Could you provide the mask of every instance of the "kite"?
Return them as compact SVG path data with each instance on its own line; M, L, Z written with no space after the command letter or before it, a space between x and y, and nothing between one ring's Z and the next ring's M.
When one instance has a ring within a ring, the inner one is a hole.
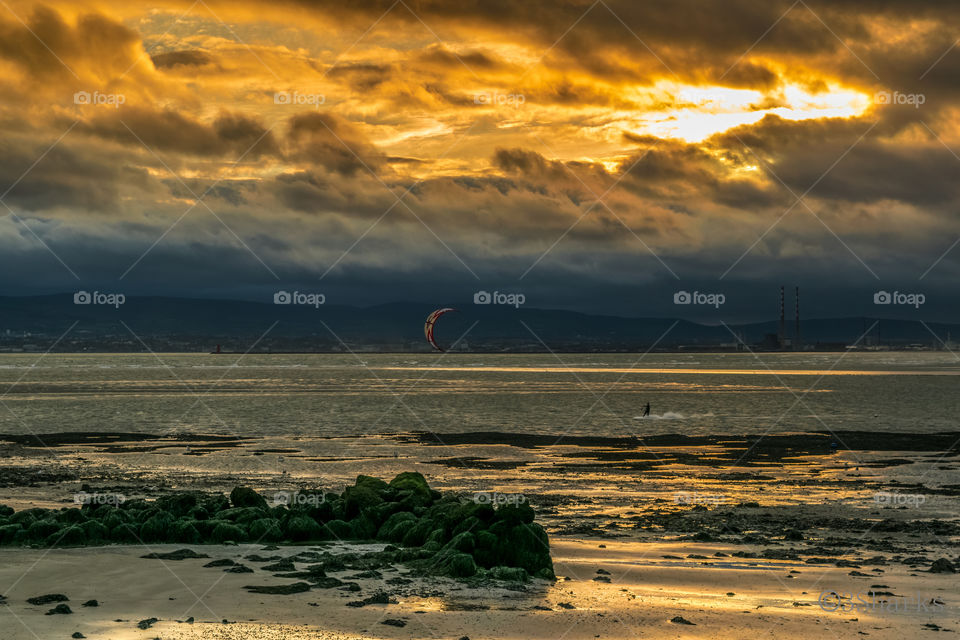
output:
M434 337L434 328L437 321L441 316L447 313L457 311L453 308L442 308L432 312L427 318L424 325L424 331L427 341L438 351L442 352L445 350L436 343Z

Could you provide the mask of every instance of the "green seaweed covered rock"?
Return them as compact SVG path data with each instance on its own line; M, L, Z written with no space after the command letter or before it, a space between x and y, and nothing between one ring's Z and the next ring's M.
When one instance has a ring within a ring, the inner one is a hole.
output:
M230 494L230 502L233 507L250 507L265 510L268 508L266 500L251 488L245 487L235 487Z
M225 521L220 521L213 529L210 534L210 541L215 543L234 542L238 543L246 540L247 536L246 532L242 527Z
M167 539L174 523L174 519L172 515L164 511L159 511L144 521L140 528L139 535L141 541L145 543L159 543L167 541Z
M69 546L100 544L221 544L227 542L297 543L334 540L351 541L377 540L389 543L388 550L372 554L357 567L373 569L385 562L400 562L423 574L519 581L532 577L554 579L547 533L535 520L535 510L526 502L502 504L496 510L488 500L468 500L453 494L442 495L430 488L422 473L404 471L388 482L362 474L342 494L326 493L319 489L298 491L288 501L271 508L260 494L248 487L235 487L228 497L221 493L186 492L166 495L154 500L138 498L116 503L85 504L80 508L14 510L0 506L0 545ZM322 561L328 570L337 559L332 556Z
M256 542L277 542L283 540L283 532L278 520L271 518L262 518L249 523L249 535L251 539Z
M418 472L402 472L389 482L389 486L396 491L402 502L406 497L406 501L413 502L419 504L426 505L433 501L434 496L424 476Z
M298 515L290 518L286 524L286 535L289 540L298 542L322 539L322 527L314 520L304 515Z

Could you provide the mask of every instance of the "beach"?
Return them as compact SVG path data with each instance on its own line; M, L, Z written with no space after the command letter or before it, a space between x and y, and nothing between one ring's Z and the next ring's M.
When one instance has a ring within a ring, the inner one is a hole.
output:
M250 583L281 583L268 575L233 575L201 566L208 560L164 561L141 559L143 548L108 547L78 550L4 550L0 579L5 584L17 583L6 595L4 639L68 637L77 630L90 638L134 639L145 638L343 638L620 638L865 637L891 639L932 629L955 630L960 626L955 606L956 575L931 574L893 563L871 578L850 578L849 570L785 560L758 560L714 556L748 550L739 546L680 543L608 543L602 549L593 541L565 539L552 542L559 582L528 585L523 591L463 588L452 581L420 583L395 591L396 604L347 607L355 595L327 589L282 596L249 595L242 587ZM902 598L919 593L922 598L947 603L942 607L912 602L900 610L824 611L818 602L821 592L858 593L878 584ZM73 615L43 615L49 606L30 606L25 599L50 592L65 593L75 602ZM224 547L217 545L198 549L213 558L241 558L257 551L259 546ZM359 579L365 591L383 586L377 579ZM610 583L594 581L600 571L609 572ZM137 623L157 617L149 629L138 629ZM96 598L99 607L81 607L80 602ZM386 620L403 620L403 628L382 624ZM172 545L158 545L152 551L174 550ZM670 622L678 617L691 623Z
M350 558L384 548L376 542L193 544L137 544L59 548L0 547L3 638L68 637L78 632L89 638L591 638L892 637L960 628L955 572L960 566L960 485L956 431L924 431L908 421L889 426L882 440L867 428L827 430L806 415L802 424L785 420L768 431L710 428L711 418L683 404L704 391L673 387L664 373L637 373L631 384L660 378L657 406L667 402L679 409L673 417L656 411L654 419L630 418L630 429L539 428L496 429L495 421L526 389L514 381L515 394L477 392L473 381L463 379L447 397L406 391L411 403L468 403L491 414L488 430L428 431L411 418L409 430L357 429L345 433L291 431L285 418L297 419L300 410L278 404L275 394L296 395L281 384L241 398L274 415L261 431L240 424L232 433L213 428L136 429L126 413L95 431L81 413L72 431L22 429L0 437L0 502L18 511L33 508L74 508L91 501L152 501L186 491L229 494L235 486L250 486L273 505L298 489L317 488L340 493L362 474L388 479L406 470L422 473L434 489L477 503L530 505L547 532L557 581L482 582L419 575L400 563L326 571L333 584L285 594L253 593L244 586L292 585L297 579L279 576L272 563L291 557L302 572L317 553ZM86 396L59 388L28 389L11 401L41 416L45 403L76 407ZM140 403L169 402L182 412L198 400L197 394L140 381ZM54 604L30 605L27 598L62 593L72 613L45 615ZM351 425L375 397L356 392L356 410L322 419ZM848 376L822 377L823 393L839 395L850 378L864 379L864 367ZM131 402L128 394L102 391L97 416L110 416L110 404ZM174 560L142 558L182 549L209 557ZM566 375L574 403L597 398ZM264 373L233 368L229 374L241 379ZM695 380L697 388L720 374L710 371ZM506 375L562 377L563 371ZM382 595L387 602L347 605ZM774 424L771 418L756 418L757 426ZM217 397L212 381L205 402ZM391 421L405 410L400 402Z

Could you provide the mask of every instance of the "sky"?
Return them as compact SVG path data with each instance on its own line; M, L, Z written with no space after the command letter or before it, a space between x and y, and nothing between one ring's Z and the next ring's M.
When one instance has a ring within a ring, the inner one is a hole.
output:
M499 1L152 0L37 2L0 0L0 267L0 295L29 295L82 290L265 300L280 290L323 293L328 304L372 305L397 301L469 303L477 291L522 293L527 306L615 314L746 320L773 317L778 285L800 286L810 316L874 315L958 321L960 132L958 128L960 5L933 1L607 0ZM677 292L723 295L710 303L675 305ZM903 293L886 306L874 303L881 291Z

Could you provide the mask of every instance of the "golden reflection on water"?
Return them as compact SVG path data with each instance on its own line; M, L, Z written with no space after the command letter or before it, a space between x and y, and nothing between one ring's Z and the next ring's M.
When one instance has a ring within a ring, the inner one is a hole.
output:
M960 375L960 371L885 370L851 370L777 369L724 369L702 368L628 368L592 367L522 367L488 366L468 367L411 366L409 367L368 367L375 370L404 371L485 372L550 373L599 373L674 374L721 375L787 375L810 376L891 376L900 375L904 376L925 375Z

